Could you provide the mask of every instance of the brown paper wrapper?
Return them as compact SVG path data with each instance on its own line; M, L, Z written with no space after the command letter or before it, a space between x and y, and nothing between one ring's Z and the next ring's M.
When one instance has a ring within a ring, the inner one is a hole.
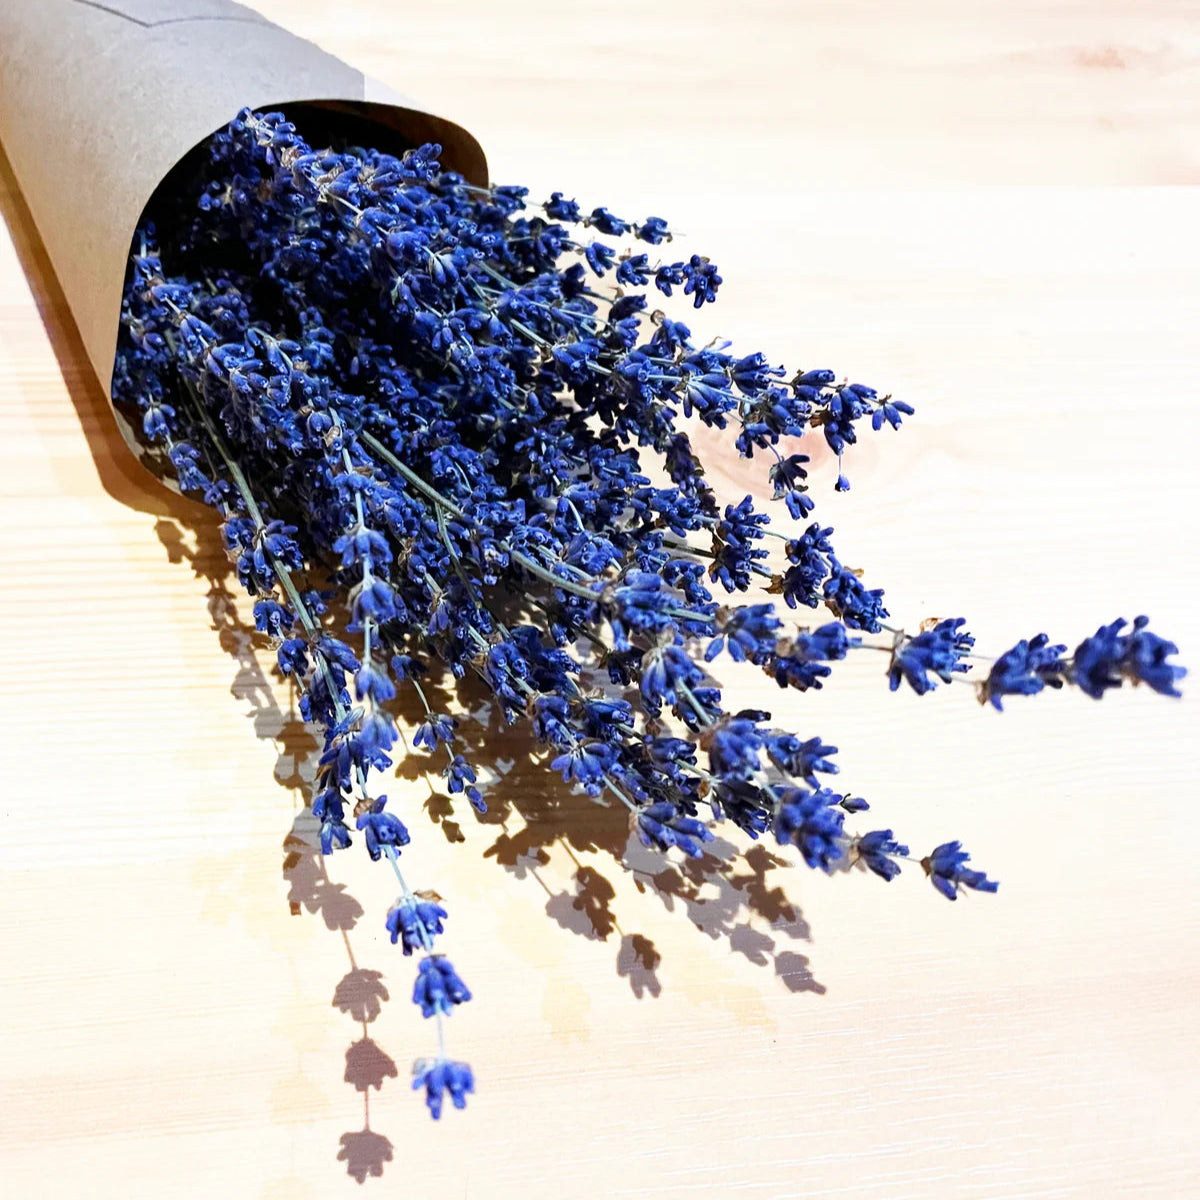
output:
M458 125L427 112L315 46L230 0L0 0L0 137L77 324L86 351L109 400L122 294L133 233L156 190L190 151L244 108L284 110L306 137L321 145L335 131L394 154L425 142L440 142L443 162L477 184L487 184L486 160L477 141Z

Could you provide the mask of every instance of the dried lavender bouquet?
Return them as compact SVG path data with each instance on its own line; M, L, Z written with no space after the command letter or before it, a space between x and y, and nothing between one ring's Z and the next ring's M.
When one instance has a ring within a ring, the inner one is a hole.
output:
M650 306L647 289L702 307L715 299L722 279L708 258L664 255L672 233L659 217L632 222L556 194L535 205L521 187L478 188L439 166L437 145L396 157L362 148L312 149L282 114L244 111L206 143L200 175L138 229L125 291L113 391L180 485L221 513L224 542L284 673L301 688L301 713L324 737L311 804L326 855L360 841L395 871L400 895L384 920L394 942L419 959L412 998L437 1025L436 1052L414 1063L414 1083L437 1118L447 1095L460 1109L475 1085L470 1067L446 1054L443 1022L471 993L440 947L447 911L415 892L399 861L410 834L381 791L398 735L388 703L411 688L427 714L413 741L440 768L449 792L485 809L475 767L456 748L456 719L429 706L421 679L430 671L482 678L509 722L525 720L551 771L598 802L623 805L645 845L699 857L713 822L730 821L752 838L769 834L815 869L862 868L889 882L914 860L943 897L998 888L953 839L917 858L890 828L859 829L868 802L820 781L838 772L835 746L773 727L765 710L727 711L713 669L722 657L759 666L780 688L819 689L836 661L862 649L884 650L888 685L923 693L965 675L976 655L963 618L941 620L914 633L888 625L884 596L838 559L830 529L814 520L801 439L821 437L840 459L862 422L896 428L913 407L821 368L787 372L758 353L735 353ZM1104 624L1070 653L1041 632L986 662L977 697L1000 711L1004 697L1072 685L1095 697L1128 681L1174 697L1184 669L1168 661L1178 651L1138 619ZM741 456L760 456L790 522L773 521L753 503L719 504L686 432L696 421L729 431ZM778 575L765 566L767 537L781 540L789 565ZM832 619L797 625L795 616L824 608ZM782 599L740 600L755 585Z

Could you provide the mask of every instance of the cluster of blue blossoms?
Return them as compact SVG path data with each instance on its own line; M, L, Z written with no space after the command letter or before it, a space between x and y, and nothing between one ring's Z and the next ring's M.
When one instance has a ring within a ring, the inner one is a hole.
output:
M632 222L557 194L536 205L520 187L478 188L439 166L435 145L394 157L368 149L312 150L282 114L245 111L209 141L203 180L172 214L138 230L126 289L114 388L184 489L220 511L225 544L283 673L300 687L302 712L324 735L311 805L326 855L351 845L357 831L371 858L389 860L401 891L385 922L393 942L420 958L413 999L438 1025L438 1055L417 1061L413 1078L437 1118L446 1095L460 1109L475 1085L469 1066L446 1058L442 1023L471 993L437 945L448 913L410 890L398 864L410 833L377 788L399 735L388 703L409 687L427 713L413 743L442 762L448 791L484 808L475 768L457 749L456 718L430 709L420 679L433 668L484 680L509 722L525 719L556 773L585 794L627 807L632 831L648 846L700 857L714 821L728 820L754 838L768 832L825 872L854 864L890 881L912 857L889 829L852 833L843 823L869 806L820 782L837 771L835 746L774 728L763 710L727 711L708 665L723 655L759 667L782 688L819 689L835 663L883 633L890 687L926 692L965 673L973 641L958 617L911 634L887 625L883 595L837 558L828 528L805 523L814 507L797 438L820 435L839 458L863 425L898 427L912 407L818 368L789 374L759 353L736 355L652 307L646 292L687 297L697 309L715 300L722 279L708 258L662 255L672 233L659 217ZM1128 680L1177 696L1174 649L1138 620L1105 625L1070 654L1041 634L1001 654L977 689L985 702L1073 684L1094 697ZM780 534L750 498L722 505L706 479L685 425L693 421L729 431L741 455L767 457L769 482L798 529ZM953 840L918 861L945 897L997 888ZM825 608L833 619L809 628L787 624L797 608ZM735 602L757 579L786 605ZM766 538L779 538L788 566L776 573L766 565Z

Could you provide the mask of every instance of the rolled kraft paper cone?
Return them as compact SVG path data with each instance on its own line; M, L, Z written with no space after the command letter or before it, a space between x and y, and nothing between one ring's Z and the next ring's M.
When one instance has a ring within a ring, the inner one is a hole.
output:
M430 141L443 145L442 163L480 185L487 184L486 159L476 139L460 126L427 112L315 46L231 0L0 0L0 139L40 233L96 374L109 401L122 295L133 235L155 192L186 155L245 107L283 110L310 141L326 145L333 134L395 154ZM126 442L140 455L134 433L117 413Z

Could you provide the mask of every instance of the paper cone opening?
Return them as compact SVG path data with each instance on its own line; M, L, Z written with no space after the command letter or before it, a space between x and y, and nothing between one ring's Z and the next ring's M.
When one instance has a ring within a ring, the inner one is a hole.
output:
M397 154L428 141L442 144L444 165L478 184L487 184L487 163L478 142L462 126L425 111L313 45L228 0L0 0L0 137L102 387L109 400L122 296L133 238L140 221L186 173L206 140L245 107L285 112L312 145L360 144ZM123 421L125 439L136 452L138 443Z

